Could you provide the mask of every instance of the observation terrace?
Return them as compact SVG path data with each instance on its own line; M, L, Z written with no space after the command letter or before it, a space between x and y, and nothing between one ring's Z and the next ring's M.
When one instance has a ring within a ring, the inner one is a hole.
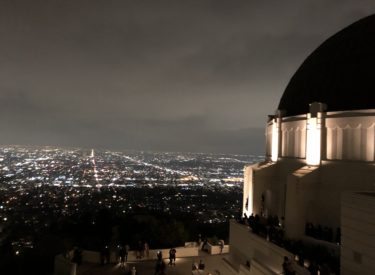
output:
M232 274L231 269L226 258L229 251L229 245L224 246L222 253L220 253L220 247L208 244L207 251L202 251L196 243L186 243L184 247L176 247L176 264L172 266L168 265L169 261L169 249L153 250L149 250L149 257L144 257L141 259L136 259L136 251L129 251L128 260L123 267L121 266L116 255L116 252L112 252L110 256L110 264L100 265L100 252L82 250L82 264L78 266L77 264L71 262L72 253L66 257L59 255L56 256L55 261L54 275L98 275L111 274L116 275L133 274L129 272L134 266L137 271L136 275L145 275L154 274L157 260L157 252L161 251L163 256L163 260L166 266L165 274L172 275L183 275L187 274L198 275L202 274L223 275ZM192 270L192 265L198 265L201 259L205 266L204 270Z

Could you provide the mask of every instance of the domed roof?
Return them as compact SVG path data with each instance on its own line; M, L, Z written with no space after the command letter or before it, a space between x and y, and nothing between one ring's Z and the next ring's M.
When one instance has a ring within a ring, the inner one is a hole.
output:
M371 15L356 22L329 38L312 53L308 57L303 63L291 79L280 101L278 108L280 110L286 110L286 116L302 114L309 112L309 104L315 101L321 102L327 104L327 111L355 110L364 109L375 109L375 15Z

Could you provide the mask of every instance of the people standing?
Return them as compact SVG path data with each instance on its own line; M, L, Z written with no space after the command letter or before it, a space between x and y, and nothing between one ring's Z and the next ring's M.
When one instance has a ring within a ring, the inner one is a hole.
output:
M204 251L206 251L207 247L206 246L208 245L208 241L206 237L203 242L201 250Z
M155 273L153 274L158 275L165 275L165 268L166 268L165 264L163 260L157 260L155 268Z
M121 267L125 265L125 247L121 247L119 252L120 260L120 265Z
M162 259L162 251L158 251L157 254L157 258L160 262Z
M108 245L106 245L104 251L105 262L106 264L110 264L110 250Z
M224 245L224 240L220 240L219 242L220 248L220 255L223 251Z
M102 247L101 251L100 252L100 264L103 265L104 265L105 261L105 247Z
M203 260L200 260L200 262L198 266L199 271L200 270L204 270L205 268L205 263L204 265Z
M136 257L137 259L141 259L143 255L143 246L141 241L138 241L137 253L137 257Z
M284 261L282 265L283 269L285 275L295 275L295 271L293 269L292 264L288 257L286 256L284 256Z
M74 250L73 255L72 262L76 263L78 266L81 265L82 261L82 251L77 247L75 247Z
M173 265L171 264L175 265L176 257L176 250L175 248L171 248L169 252L169 265Z
M125 258L124 256L125 261L126 263L128 259L128 255L130 248L128 244L126 244L124 248L125 252Z
M148 258L149 258L149 246L147 242L145 242L144 245L145 256Z

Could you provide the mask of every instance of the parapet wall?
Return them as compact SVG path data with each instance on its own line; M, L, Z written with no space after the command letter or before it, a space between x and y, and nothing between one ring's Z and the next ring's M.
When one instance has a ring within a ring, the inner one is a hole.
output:
M286 256L290 259L294 259L294 255L282 248L250 232L249 228L232 220L230 223L230 240L231 250L229 259L237 261L232 263L238 271L246 274L244 268L240 267L246 265L246 261L250 261L250 275L271 275L282 274L283 271L282 266L284 260L284 256ZM309 273L307 270L297 265L293 265L297 275L308 275Z

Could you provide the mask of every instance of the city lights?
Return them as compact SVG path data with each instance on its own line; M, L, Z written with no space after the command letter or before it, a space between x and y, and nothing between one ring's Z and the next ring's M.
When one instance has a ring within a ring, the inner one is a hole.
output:
M101 210L106 209L119 216L130 215L139 211L148 211L175 216L186 213L196 216L193 221L204 224L213 224L227 222L229 217L237 216L239 202L242 195L243 173L243 164L251 162L258 162L263 156L223 155L180 153L159 153L95 151L89 152L79 149L48 148L0 147L0 176L3 180L0 185L0 225L8 227L14 224L22 225L25 229L23 239L14 239L14 247L20 254L25 247L33 249L32 235L49 228L50 225L62 218L78 217L87 212L94 214ZM89 219L90 226L97 226L97 219Z

